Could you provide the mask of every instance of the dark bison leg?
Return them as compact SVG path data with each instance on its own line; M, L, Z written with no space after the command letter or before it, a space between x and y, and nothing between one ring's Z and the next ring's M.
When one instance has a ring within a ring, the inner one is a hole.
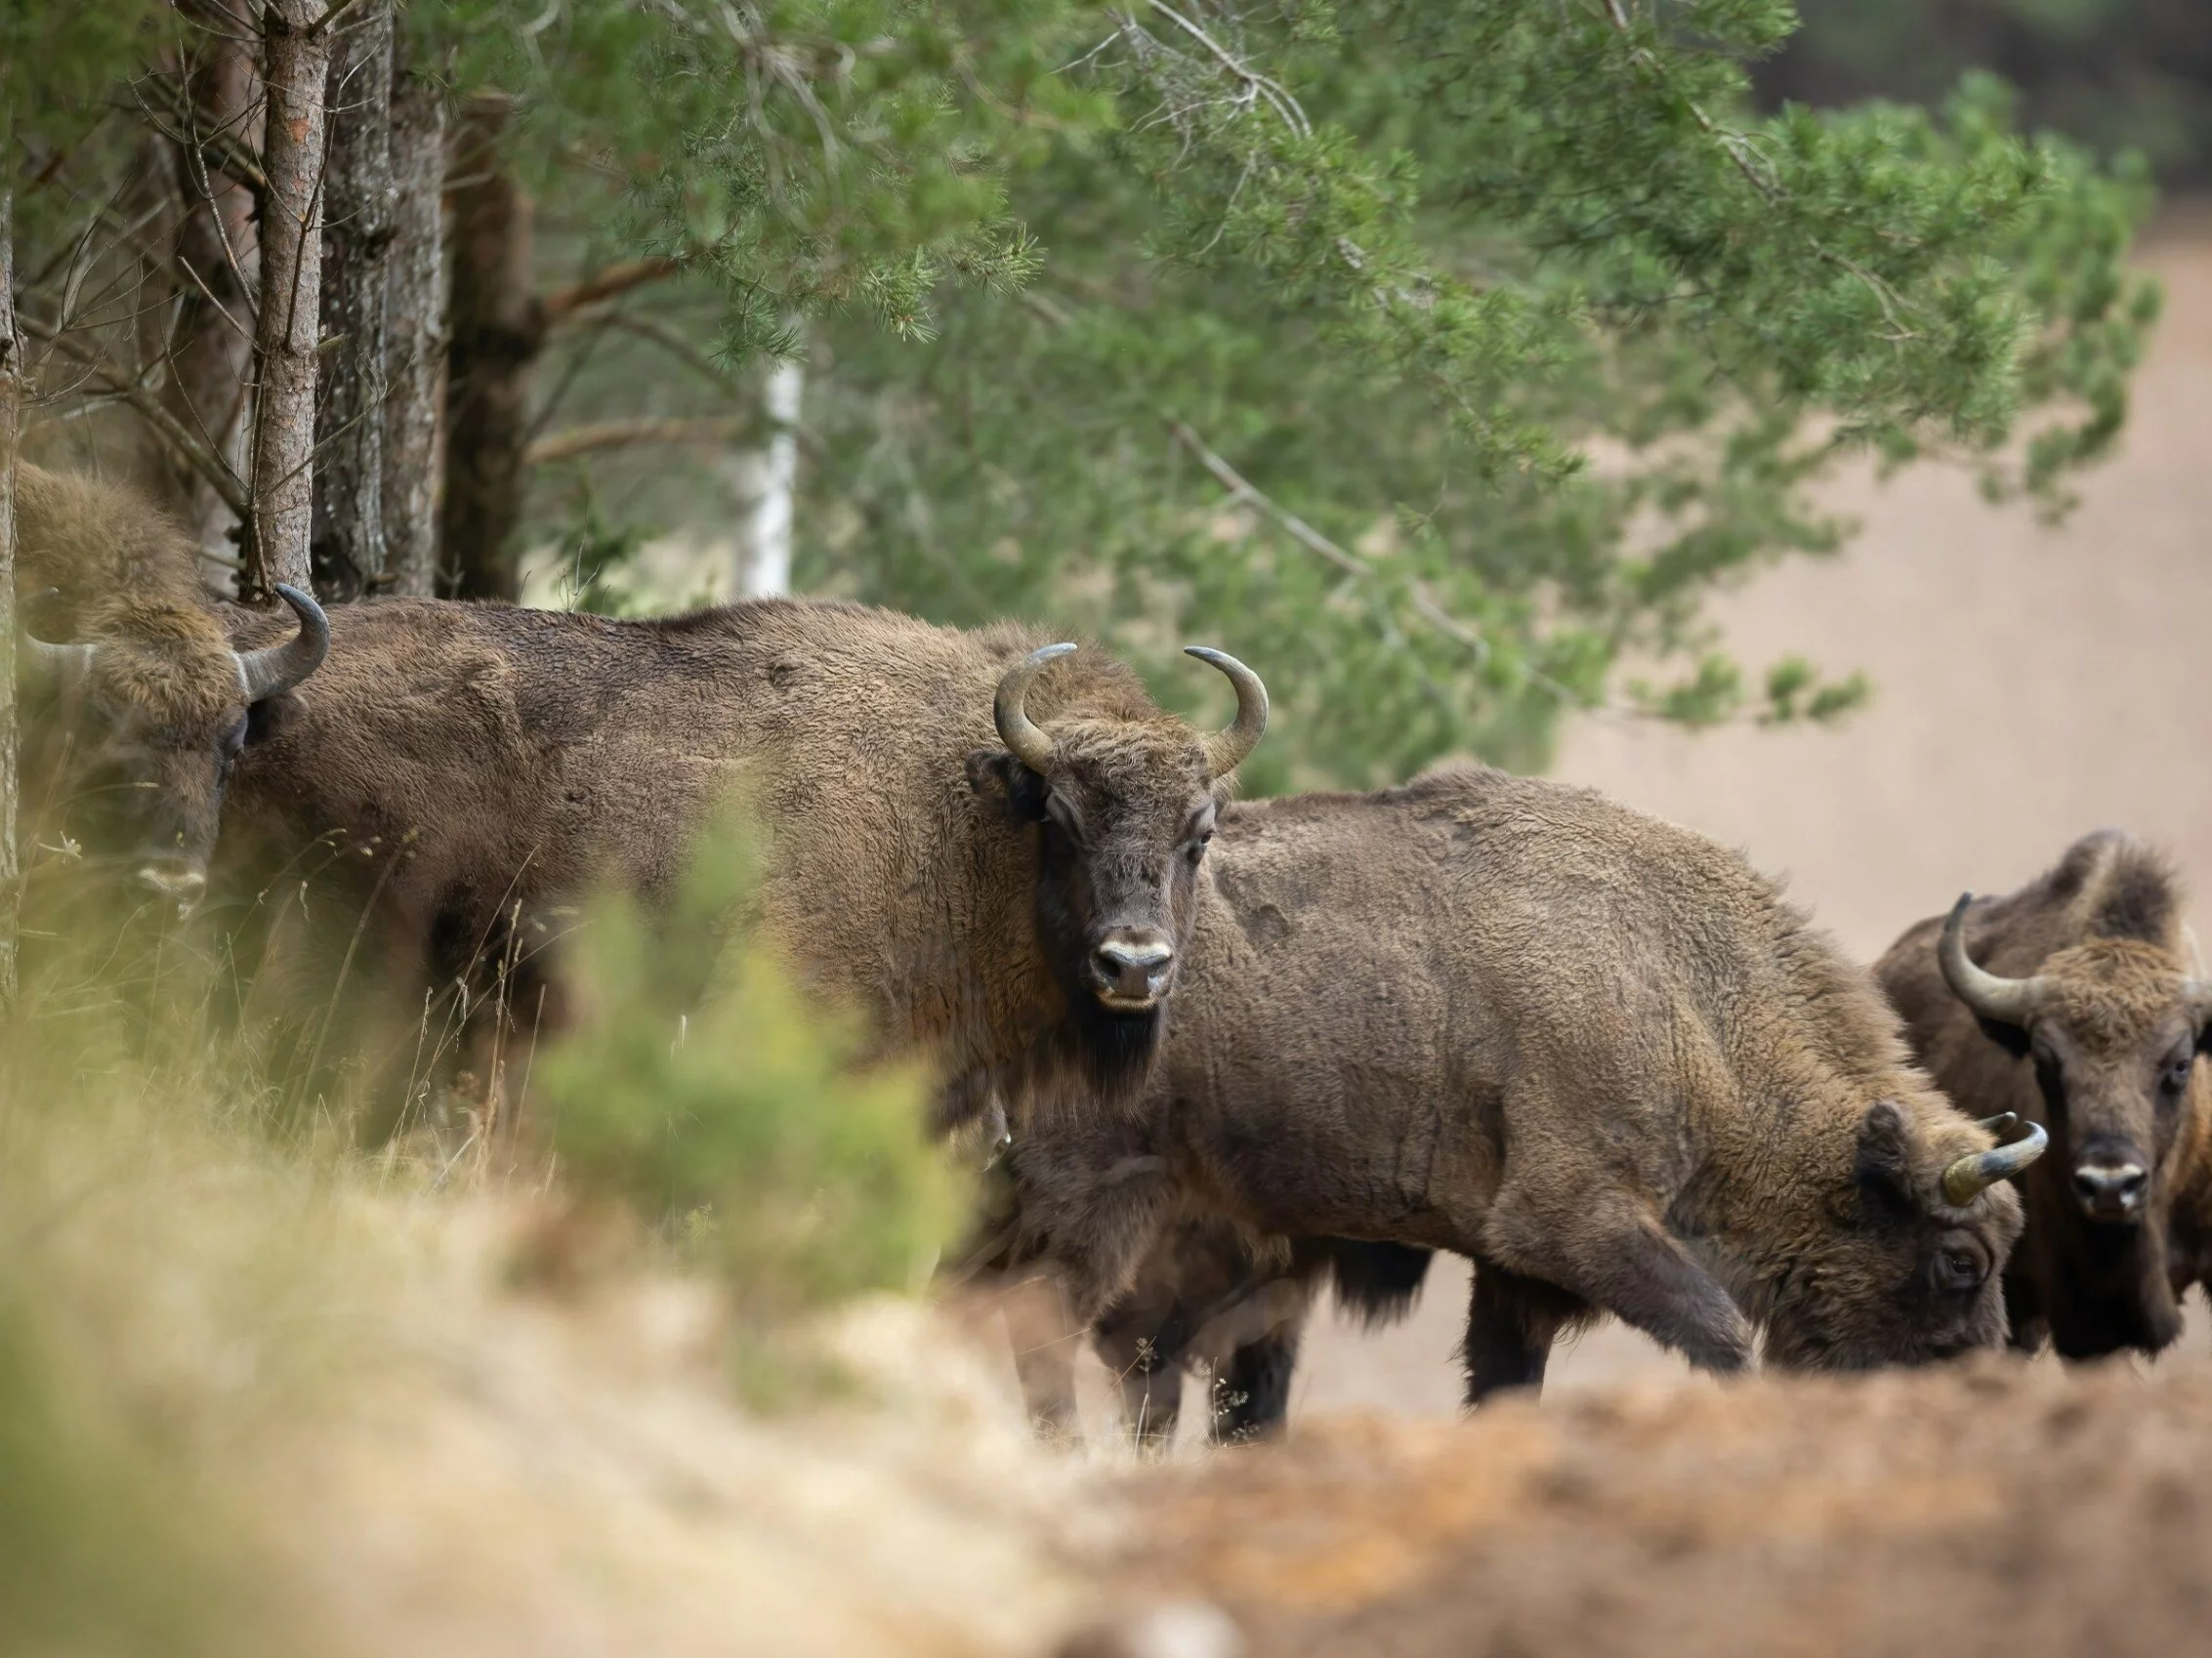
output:
M1475 1264L1469 1318L1463 1352L1467 1373L1466 1403L1474 1407L1501 1389L1541 1388L1552 1347L1563 1328L1590 1315L1588 1304L1549 1283L1518 1274L1490 1263L1478 1261Z
M2016 1350L2027 1353L2037 1352L2049 1338L2049 1328L2031 1279L2024 1271L2007 1271L2003 1281L2003 1292L2008 1316L2009 1346Z
M1601 1204L1559 1215L1536 1212L1530 1204L1501 1197L1493 1209L1484 1258L1509 1262L1514 1269L1549 1282L1641 1329L1701 1369L1724 1373L1744 1370L1751 1358L1751 1327L1725 1289L1656 1223L1625 1203Z
M1259 1339L1238 1347L1213 1381L1210 1435L1216 1444L1244 1443L1278 1432L1286 1417L1304 1323L1303 1317L1277 1326Z
M1069 1313L1062 1286L1051 1276L1036 1276L1008 1290L1003 1302L1008 1332L1013 1347L1017 1373L1030 1422L1040 1436L1071 1443L1081 1438L1074 1381L1074 1365L1085 1332Z

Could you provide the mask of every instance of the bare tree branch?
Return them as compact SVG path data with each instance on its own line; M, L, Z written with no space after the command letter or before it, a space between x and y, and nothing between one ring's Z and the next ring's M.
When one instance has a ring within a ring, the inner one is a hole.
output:
M39 340L86 370L86 381L138 414L175 454L204 479L232 510L243 516L249 504L246 486L233 469L188 429L144 383L119 373L99 352L65 333L60 332L26 313L17 313L21 330Z
M522 455L526 465L544 465L616 448L651 443L674 444L723 442L744 438L756 433L760 422L750 414L716 417L640 418L583 425L549 434L530 442Z
M586 307L609 300L637 287L671 276L682 269L681 261L664 257L650 257L608 266L572 285L546 295L541 302L541 315L548 327L565 321Z

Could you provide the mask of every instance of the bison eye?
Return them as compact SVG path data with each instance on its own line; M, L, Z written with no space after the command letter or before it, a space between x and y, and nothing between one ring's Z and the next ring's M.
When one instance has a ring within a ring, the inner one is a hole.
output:
M1934 1265L1935 1279L1940 1289L1961 1294L1974 1290L1981 1284L1983 1274L1980 1259L1970 1251L1947 1247L1938 1253Z
M1186 854L1191 864L1195 865L1202 861L1205 851L1213 837L1213 831L1209 829L1192 838L1186 846Z
M2193 1047L2183 1050L2170 1057L2160 1080L2161 1087L2167 1094L2178 1097L2187 1090L2194 1058Z

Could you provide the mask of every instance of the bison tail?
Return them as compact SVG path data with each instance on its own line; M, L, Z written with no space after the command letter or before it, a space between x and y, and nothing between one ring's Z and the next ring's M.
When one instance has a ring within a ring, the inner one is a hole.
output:
M1369 1330L1398 1321L1409 1312L1420 1292L1434 1253L1429 1249L1396 1243L1332 1239L1326 1241L1327 1262L1339 1305Z

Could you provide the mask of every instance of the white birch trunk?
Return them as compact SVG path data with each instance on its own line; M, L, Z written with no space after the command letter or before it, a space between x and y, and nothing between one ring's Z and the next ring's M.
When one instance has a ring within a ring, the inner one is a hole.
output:
M773 364L765 381L763 407L772 435L764 447L739 456L731 470L745 504L736 540L736 588L741 598L788 595L791 589L798 456L797 431L803 400L805 368L802 354Z

